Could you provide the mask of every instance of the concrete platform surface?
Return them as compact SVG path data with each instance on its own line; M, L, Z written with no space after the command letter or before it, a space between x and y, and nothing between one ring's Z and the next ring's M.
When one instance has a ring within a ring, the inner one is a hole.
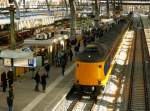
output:
M41 91L37 92L34 91L35 84L35 80L33 79L32 78L32 74L31 72L27 73L21 78L17 80L14 84L14 111L43 111L44 108L48 106L47 105L51 106L52 109L58 101L59 100L61 99L61 95L62 96L69 91L69 90L72 85L73 77L74 73L73 72L75 65L73 62L69 62L67 65L66 71L65 72L65 76L63 76L61 72L61 68L59 67L52 66L50 71L49 74L49 78L47 78L47 86L45 94L44 92L43 94L42 89L41 85L40 84L40 89ZM6 93L4 93L2 92L2 88L0 86L0 111L7 111L8 107L7 108L7 103L6 98L8 94L8 90L8 88Z

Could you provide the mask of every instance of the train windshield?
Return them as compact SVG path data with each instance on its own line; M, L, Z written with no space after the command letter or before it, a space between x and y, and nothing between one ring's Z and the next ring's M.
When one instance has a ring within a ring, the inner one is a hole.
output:
M102 46L101 48L99 45L97 45L93 44L95 45L91 44L90 45L86 45L88 46L84 49L84 51L80 53L77 57L77 60L87 62L92 62L101 61L99 60L103 59L104 55L104 51L105 52Z
M98 52L98 48L96 47L88 47L83 51L86 53L97 53Z

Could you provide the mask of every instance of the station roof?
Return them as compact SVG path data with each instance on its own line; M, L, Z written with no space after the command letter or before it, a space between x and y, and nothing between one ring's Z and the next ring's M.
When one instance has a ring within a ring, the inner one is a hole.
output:
M29 0L25 0L25 4L30 5L35 5L46 4L46 0ZM0 6L8 6L9 4L9 0L0 0ZM62 0L47 0L49 2L53 4L57 4L56 5L60 3ZM23 4L23 0L13 0L16 1L17 4Z
M30 5L35 5L33 6L38 5L46 5L46 2L48 2L54 5L60 5L58 4L65 1L61 0L25 0L25 4ZM10 0L0 0L0 7L2 7L9 6L9 2L8 1ZM132 2L130 3L139 2L147 2L150 0L122 0L122 2ZM95 1L93 0L78 0L78 2L87 3L92 3ZM18 5L21 6L19 5L23 4L23 0L15 0ZM103 2L108 1L106 0L98 0L96 1ZM66 1L68 2L69 0Z

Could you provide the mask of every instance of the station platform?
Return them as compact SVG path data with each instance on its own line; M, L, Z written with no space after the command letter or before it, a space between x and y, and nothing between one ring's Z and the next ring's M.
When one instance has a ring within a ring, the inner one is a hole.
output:
M66 67L65 74L63 77L61 70L61 67L59 67L51 66L51 68L49 72L49 76L47 79L47 86L46 91L44 94L42 91L42 86L39 87L40 91L38 92L34 91L35 85L35 80L31 77L33 76L32 72L29 72L25 74L17 80L14 84L14 111L44 111L43 109L49 106L51 107L49 108L54 108L51 106L55 106L55 102L56 104L58 100L60 100L64 93L67 93L72 85L73 81L70 76L74 76L74 66L75 68L74 59L72 62L68 62ZM6 98L8 94L8 91L5 93L2 92L2 88L0 88L0 111L7 111L7 103ZM65 84L66 82L68 83L68 79L70 84ZM2 69L2 66L1 67Z

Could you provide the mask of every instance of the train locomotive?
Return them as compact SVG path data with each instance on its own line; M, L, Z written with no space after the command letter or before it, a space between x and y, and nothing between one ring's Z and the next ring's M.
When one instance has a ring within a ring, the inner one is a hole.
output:
M88 44L84 50L76 57L75 81L73 86L72 88L66 97L68 100L70 97L70 95L78 93L88 95L95 95L95 96L99 95L102 89L103 89L107 82L111 73L112 67L113 69L113 64L111 64L116 50L117 49L106 46L106 44L100 42L100 41L96 41L98 42L95 42Z
M108 52L105 47L101 44L95 43L88 45L85 49L77 58L76 65L77 63L76 72L76 84L92 86L95 86L102 85L102 84L105 79L106 74L107 76L107 72L110 66L110 61L110 60L106 58L106 53ZM109 62L107 62L108 60Z

